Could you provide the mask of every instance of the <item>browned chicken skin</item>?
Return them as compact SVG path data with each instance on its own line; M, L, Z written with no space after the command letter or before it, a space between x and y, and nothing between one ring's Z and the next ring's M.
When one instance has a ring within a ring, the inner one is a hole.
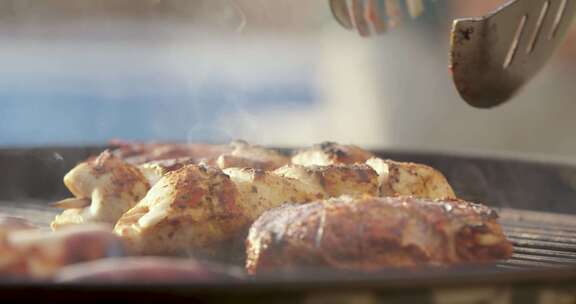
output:
M112 143L116 148L112 153L129 163L139 165L151 162L175 159L187 159L192 162L197 164L201 163L218 167L222 169L233 167L242 167L266 170L273 170L291 162L289 158L274 150L251 144L241 140L236 140L227 145L193 144L144 143L137 143L118 141Z
M396 197L380 198L370 197L360 198L342 197L303 205L288 204L266 212L252 225L247 241L247 271L253 274L277 269L292 269L309 266L365 271L375 271L389 267L410 267L426 265L448 265L466 262L487 262L508 258L512 253L512 246L506 239L497 221L497 213L484 206L453 199L441 200L421 199L409 197Z
M344 164L364 163L375 155L361 148L354 145L344 145L331 142L324 142L319 144L314 145L310 148L300 150L292 157L291 161L293 164L304 165L321 165Z

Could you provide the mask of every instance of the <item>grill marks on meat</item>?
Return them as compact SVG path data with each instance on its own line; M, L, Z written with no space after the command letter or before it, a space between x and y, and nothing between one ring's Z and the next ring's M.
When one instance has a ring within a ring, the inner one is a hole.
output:
M448 265L469 262L486 262L507 258L512 254L512 246L506 239L496 221L497 217L493 211L486 207L459 200L437 200L402 197L377 198L373 197L357 198L343 197L301 205L288 204L266 212L251 226L247 242L247 269L250 274L278 269L295 269L308 266L325 267L350 270L374 271L389 267L411 267L425 265Z

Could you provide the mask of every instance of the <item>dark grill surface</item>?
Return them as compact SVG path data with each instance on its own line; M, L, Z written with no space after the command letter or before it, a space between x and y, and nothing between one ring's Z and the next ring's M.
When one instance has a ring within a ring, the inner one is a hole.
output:
M514 244L514 254L511 259L497 264L498 268L504 270L536 269L549 268L559 268L567 266L576 266L576 216L542 212L502 208L497 210L500 216L500 221L508 238ZM26 202L14 202L0 201L0 213L20 216L28 219L41 227L48 228L51 220L60 210L48 207L49 203L44 201Z
M514 254L512 258L507 261L498 264L498 268L509 269L554 268L569 266L576 266L576 216L539 212L510 209L500 209L500 224L501 222L507 236L514 246Z

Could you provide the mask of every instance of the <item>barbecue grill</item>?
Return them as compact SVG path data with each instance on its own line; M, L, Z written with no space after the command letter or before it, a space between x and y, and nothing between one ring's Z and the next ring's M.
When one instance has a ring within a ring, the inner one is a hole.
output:
M204 1L198 6L171 1L119 1L110 7L82 1L45 5L28 3L34 10L16 1L0 0L0 40L8 52L0 52L0 165L0 213L21 216L46 229L58 211L48 205L69 196L61 179L75 164L108 148L101 144L114 137L161 140L225 142L235 136L266 145L300 145L329 139L377 147L416 147L372 150L380 157L427 164L443 172L460 198L493 207L515 252L510 259L493 264L417 269L393 269L365 274L311 268L295 272L270 273L237 281L100 284L63 284L23 281L0 281L0 297L5 301L35 299L77 302L134 300L153 301L286 303L576 303L576 164L571 157L561 158L550 154L573 156L573 99L565 90L573 86L568 68L548 71L515 100L493 113L471 111L458 98L447 72L444 78L436 76L447 69L448 35L445 48L434 48L437 32L428 28L448 27L447 1L424 1L426 9L422 16L374 40L365 40L342 28L333 20L328 5L310 4L310 12L324 11L322 22L285 2L274 12L272 2L260 1L264 17L256 13L259 9L246 9L248 1ZM549 153L541 157L534 154L485 152L497 148ZM540 89L556 82L565 84L557 93ZM445 56L447 61L422 59L428 53ZM306 33L302 43L293 32L283 41L291 26L293 31ZM326 28L328 33L320 43L313 37ZM254 33L263 28L269 31L260 41ZM294 149L282 146L278 149L288 154ZM164 45L173 58L161 53ZM411 72L413 64L418 64L418 73ZM264 108L263 118L255 109ZM470 150L457 152L456 146ZM404 38L416 33L414 40ZM243 265L228 265L235 269Z
M431 301L435 303L450 303L512 300L506 303L554 303L560 299L573 299L576 283L576 206L573 202L576 197L576 165L566 162L497 155L469 156L471 155L389 150L375 151L378 156L419 162L431 165L443 172L462 198L483 202L499 210L500 222L514 246L514 254L511 259L491 265L460 266L445 269L391 270L370 274L334 272L323 269L310 269L300 272L267 274L240 282L210 283L187 283L153 286L134 285L129 282L119 285L88 285L4 284L0 286L3 295L22 299L24 291L34 290L33 296L59 297L64 290L68 299L80 299L88 294L95 299L121 299L125 297L191 299L220 302L243 300L288 303L299 301L318 303L391 300L412 301ZM47 204L67 195L61 183L61 177L76 163L106 147L45 147L33 149L4 149L0 151L0 212L23 216L45 227L57 212Z

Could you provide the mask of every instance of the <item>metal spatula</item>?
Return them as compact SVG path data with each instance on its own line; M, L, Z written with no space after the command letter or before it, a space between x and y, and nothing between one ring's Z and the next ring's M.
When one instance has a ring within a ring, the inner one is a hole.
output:
M576 11L576 0L515 0L501 7L491 14L480 18L459 19L454 21L451 40L451 68L455 84L462 98L474 107L487 108L498 105L508 100L543 67L564 38Z

